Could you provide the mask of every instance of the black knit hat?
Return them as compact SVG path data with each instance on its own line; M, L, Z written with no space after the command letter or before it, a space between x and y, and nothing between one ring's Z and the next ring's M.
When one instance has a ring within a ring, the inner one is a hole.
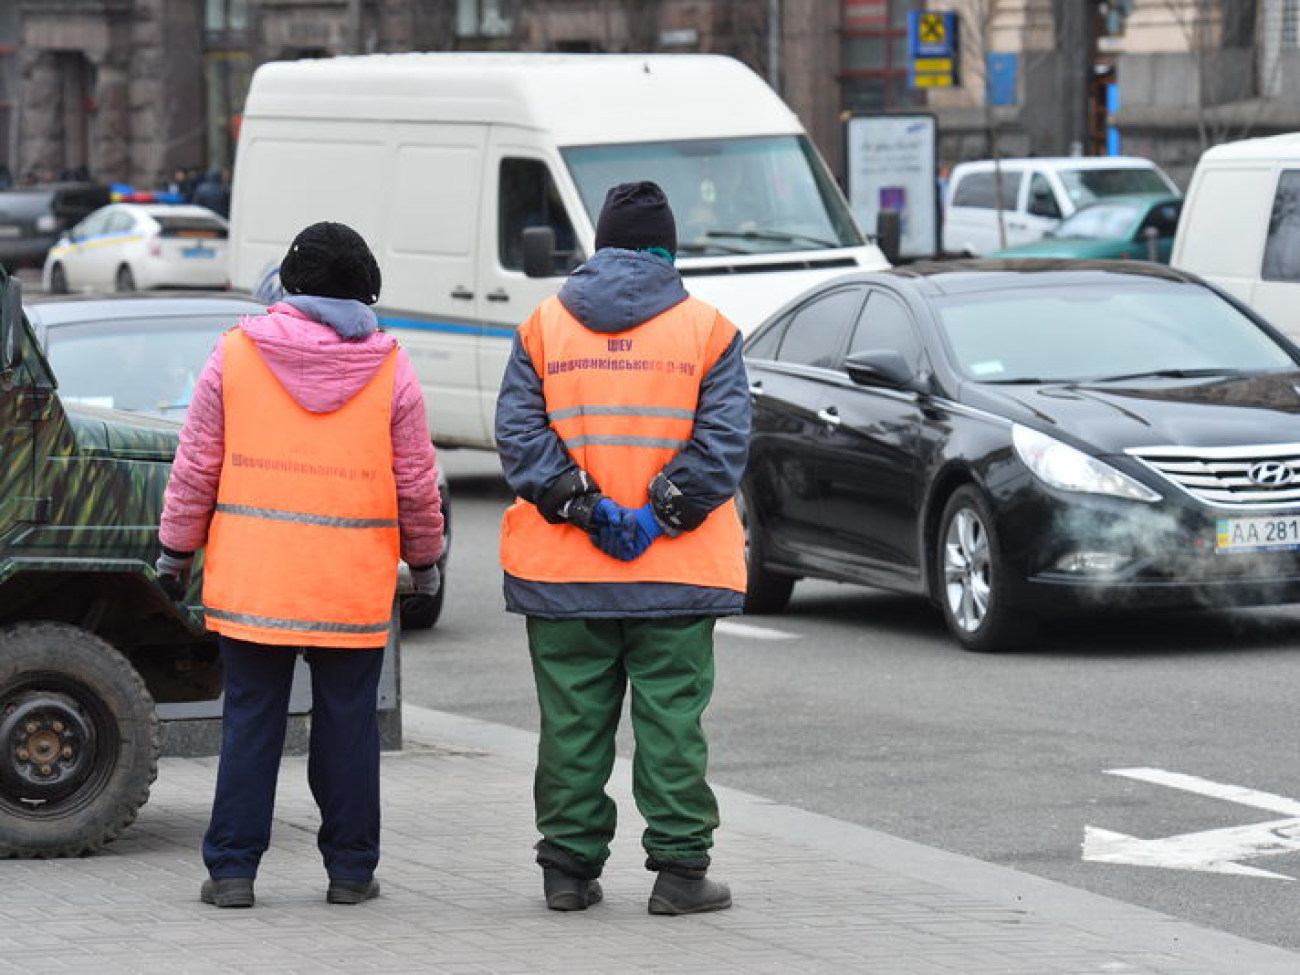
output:
M597 222L595 237L596 248L613 247L635 250L657 247L667 251L671 255L676 253L677 240L674 216L663 190L654 182L642 181L618 184L609 189Z
M280 266L280 282L288 293L358 300L371 305L378 300L381 284L381 273L376 260L363 238L349 226L335 222L319 222L309 226L299 233L290 246Z

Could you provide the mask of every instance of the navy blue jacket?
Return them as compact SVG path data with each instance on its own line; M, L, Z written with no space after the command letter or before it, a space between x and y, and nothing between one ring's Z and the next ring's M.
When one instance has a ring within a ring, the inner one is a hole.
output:
M734 496L746 463L751 423L750 401L739 334L702 380L691 441L662 469L665 476L693 503L709 512ZM632 328L675 306L688 296L680 275L670 261L648 252L605 247L572 273L557 297L584 327L600 333L618 333ZM504 590L509 611L548 618L655 617L694 615L733 615L743 611L743 595L731 590L670 583L540 583L506 574ZM577 466L548 422L542 380L517 335L498 398L495 425L498 451L507 483L520 498L535 503L550 484Z

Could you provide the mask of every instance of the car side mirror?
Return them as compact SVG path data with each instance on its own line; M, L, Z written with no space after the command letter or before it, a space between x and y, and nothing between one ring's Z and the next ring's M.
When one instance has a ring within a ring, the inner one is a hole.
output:
M532 278L556 277L555 264L555 232L550 226L534 226L523 229L521 239L525 275Z
M23 312L21 283L16 277L8 276L4 281L4 294L0 309L0 368L7 370L15 368L21 364L22 355Z
M882 386L899 389L913 389L915 374L911 366L903 355L893 350L866 350L853 353L846 358L845 363L846 370L853 383L864 386Z

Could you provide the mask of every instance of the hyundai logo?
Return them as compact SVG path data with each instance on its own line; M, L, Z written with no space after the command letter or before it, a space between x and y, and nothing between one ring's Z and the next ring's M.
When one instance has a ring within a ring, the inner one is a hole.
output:
M1288 463L1280 461L1262 461L1252 465L1248 472L1248 476L1253 483L1268 487L1280 487L1291 483L1295 476Z

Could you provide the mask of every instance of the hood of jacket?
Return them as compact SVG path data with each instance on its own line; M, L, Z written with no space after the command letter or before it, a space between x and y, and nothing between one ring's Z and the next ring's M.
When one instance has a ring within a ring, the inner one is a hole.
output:
M366 386L397 343L390 335L376 330L373 312L358 301L313 298L305 301L297 298L272 305L265 315L241 319L240 326L253 341L272 372L299 405L314 413L330 413L340 408ZM357 309L370 313L370 327L365 326L365 318Z
M605 333L618 333L637 326L676 305L688 297L679 273L670 261L654 254L617 248L603 248L573 272L559 292L558 298L568 311L589 330Z

